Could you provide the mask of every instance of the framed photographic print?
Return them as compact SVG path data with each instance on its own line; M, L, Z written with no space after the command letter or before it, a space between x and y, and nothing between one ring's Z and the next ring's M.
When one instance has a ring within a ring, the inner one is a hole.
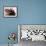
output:
M42 24L44 25L40 24L42 25L37 24L33 25L35 24L19 24L18 27L18 41L21 42L22 40L26 40L37 41L46 41L46 25Z
M17 7L13 7L7 6L9 7L4 7L4 17L16 17L17 15Z

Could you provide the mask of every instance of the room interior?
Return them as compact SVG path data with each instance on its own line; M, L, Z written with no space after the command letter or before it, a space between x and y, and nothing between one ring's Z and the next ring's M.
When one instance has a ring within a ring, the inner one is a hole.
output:
M33 31L31 29L32 33L30 32L27 33L28 35L27 37L29 37L30 36L30 33L36 36L39 33L40 34L42 33L42 35L40 35L40 36L38 35L39 36L38 39L37 39L37 37L36 37L36 40L34 36L33 37L27 38L25 37L26 39L23 40L23 37L21 37L21 39L19 37L21 36L17 34L20 34L20 32L18 33L19 30L20 30L20 26L18 30L18 25L21 25L22 24L22 25L25 24L25 25L44 25L45 24L46 25L46 0L0 0L0 46L9 46L8 44L9 44L8 42L9 42L9 38L8 38L9 34L12 32L12 33L15 33L16 34L16 40L15 40L15 44L13 44L12 45L10 44L10 46L19 46L20 45L20 46L46 46L45 36L42 36L46 34L42 32L46 31L46 29L44 29L40 27L41 29L39 29L37 28L37 29L35 29L35 31L34 31L34 28ZM17 13L16 16L8 16L6 17L4 13L4 7L8 7L8 6L11 7L12 6L12 7L16 7L17 8ZM34 32L37 31L37 33ZM14 38L11 36L11 38ZM10 41L10 43L13 41ZM41 30L43 30L41 31ZM37 34L35 35L35 34ZM34 39L33 38L34 37ZM39 38L39 37L41 37ZM43 38L41 39L41 38ZM30 40L30 39L32 39ZM37 41L37 40L39 40ZM46 26L45 27L46 27ZM25 29L24 29L25 30ZM27 29L28 30L28 29ZM34 34L35 33L35 34ZM19 38L19 39L18 38ZM29 39L29 40L28 40Z

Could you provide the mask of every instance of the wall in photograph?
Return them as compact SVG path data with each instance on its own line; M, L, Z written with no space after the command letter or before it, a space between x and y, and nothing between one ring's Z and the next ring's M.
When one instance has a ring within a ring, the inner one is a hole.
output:
M16 32L17 35L18 31L17 24L46 24L46 0L0 0L0 44L7 44L8 43L8 39L7 39L9 32ZM4 5L5 6L16 6L18 9L18 16L15 17L17 18L8 18L4 17L3 10ZM17 40L18 38L16 40L16 44L18 41Z

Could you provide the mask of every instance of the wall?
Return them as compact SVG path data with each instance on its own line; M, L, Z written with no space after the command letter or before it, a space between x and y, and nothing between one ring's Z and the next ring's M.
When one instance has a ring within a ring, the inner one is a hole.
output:
M46 24L46 0L0 0L0 44L7 44L8 42L7 35L8 37L9 32L12 32L10 31L15 32L16 32L17 35L18 30L17 29L17 25L20 24ZM3 13L3 7L5 6L17 6L18 10L18 16L15 18L4 18ZM17 39L16 42L17 44Z

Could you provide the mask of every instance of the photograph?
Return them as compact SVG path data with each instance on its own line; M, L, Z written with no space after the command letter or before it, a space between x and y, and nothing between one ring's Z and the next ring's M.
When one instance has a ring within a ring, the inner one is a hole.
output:
M20 33L20 37L19 38L21 42L21 40L25 40L28 41L26 40L30 41L28 40L35 41L46 41L46 25L32 25L30 24L26 25L28 24L23 25L25 24L20 25L22 24L18 25L18 28L19 32L17 33Z
M4 17L16 17L17 15L17 7L4 7Z

